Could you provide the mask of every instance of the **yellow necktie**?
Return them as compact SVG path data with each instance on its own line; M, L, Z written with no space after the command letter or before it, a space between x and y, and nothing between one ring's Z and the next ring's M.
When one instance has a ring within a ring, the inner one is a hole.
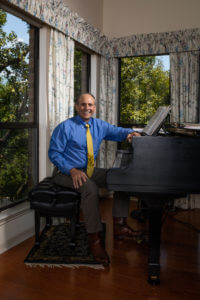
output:
M87 174L89 178L92 176L94 169L94 158L93 145L92 138L89 127L91 126L88 124L86 124L86 129L87 127L86 131L87 147Z

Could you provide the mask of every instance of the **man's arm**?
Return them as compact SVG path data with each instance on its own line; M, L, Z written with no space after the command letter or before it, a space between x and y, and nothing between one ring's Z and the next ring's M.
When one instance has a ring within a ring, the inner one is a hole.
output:
M69 163L66 159L64 155L64 152L66 148L67 143L67 139L63 126L62 122L61 124L56 127L53 132L50 142L49 150L48 151L48 155L51 162L64 174L70 175L70 168L71 170L74 166L70 164Z
M106 129L106 133L104 139L106 140L117 141L121 142L126 139L129 141L131 141L133 136L140 136L140 134L133 130L134 129L128 128L118 127L114 125L112 125L106 122L104 122L104 125Z

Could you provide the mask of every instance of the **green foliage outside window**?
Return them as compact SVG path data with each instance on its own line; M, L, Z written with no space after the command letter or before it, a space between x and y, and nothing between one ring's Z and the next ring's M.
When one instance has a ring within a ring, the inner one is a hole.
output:
M34 115L33 112L33 105L30 100L29 93L30 88L29 83L30 70L29 57L29 45L18 38L17 34L13 31L9 32L5 32L3 28L7 21L7 13L0 9L0 120L1 124L0 131L0 201L1 199L0 207L10 205L10 203L20 201L27 195L28 187L30 183L30 156L32 152L32 148L31 144L32 140L32 129L24 128L22 122L33 122ZM27 30L29 32L29 26L26 22ZM20 123L22 124L22 128L18 128ZM17 124L16 128L11 124Z
M151 117L156 111L159 106L164 105L169 105L170 98L169 93L169 71L164 71L162 63L156 56L142 56L144 57L139 57L121 58L121 81L120 104L120 124L146 124Z
M0 118L1 122L9 122L28 121L28 115L26 111L28 106L28 99L27 95L28 85L28 59L29 45L19 40L17 36L14 31L13 31L8 34L3 30L3 26L6 22L6 18L7 14L0 9L0 103L1 107L0 112Z
M22 199L26 195L28 180L28 133L27 129L23 130L10 130L6 129L0 131L2 141L3 139L5 144L1 145L0 158L0 163L1 167L0 174L0 182L1 184L0 189L0 193L1 199L8 199L14 201L18 199ZM9 138L6 140L5 134Z
M81 86L82 68L82 51L79 49L75 48L74 59L74 97L75 101L76 101L78 97L81 93Z
M89 92L89 73L90 57L87 53L80 49L76 47L75 46L74 61L74 100L76 101L79 95L83 93Z

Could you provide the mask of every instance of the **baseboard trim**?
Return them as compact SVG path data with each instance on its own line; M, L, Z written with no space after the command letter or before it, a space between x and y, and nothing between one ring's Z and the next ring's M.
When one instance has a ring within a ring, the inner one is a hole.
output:
M0 245L0 254L1 254L14 247L15 246L16 246L25 240L33 236L34 234L34 227L33 227L30 229L25 231L14 237L10 239L5 241L5 242Z
M30 209L30 204L29 202L25 202L1 212L0 217L0 254L15 246L23 241L28 238L34 235L34 211Z

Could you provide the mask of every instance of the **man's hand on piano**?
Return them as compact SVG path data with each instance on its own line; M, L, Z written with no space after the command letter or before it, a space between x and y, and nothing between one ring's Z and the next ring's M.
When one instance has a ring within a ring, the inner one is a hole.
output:
M136 136L141 136L140 133L139 133L135 131L133 132L129 134L128 134L127 138L126 138L128 142L131 142L133 137Z

